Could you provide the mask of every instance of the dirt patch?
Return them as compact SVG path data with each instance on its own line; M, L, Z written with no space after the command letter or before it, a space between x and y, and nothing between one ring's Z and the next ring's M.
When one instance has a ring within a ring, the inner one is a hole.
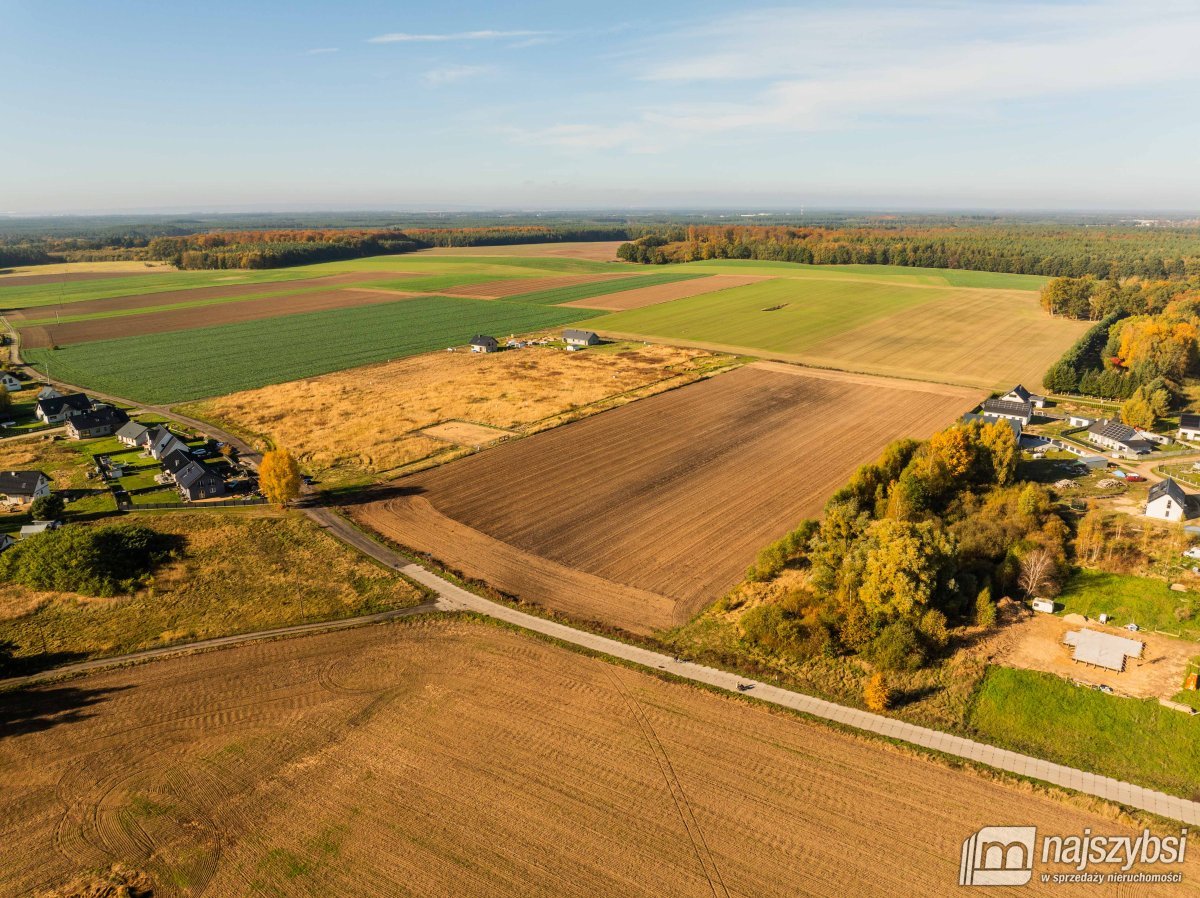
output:
M967 399L952 390L882 381L868 385L833 375L805 376L804 369L753 365L524 440L507 443L474 456L396 481L394 489L428 500L441 515L547 561L674 600L672 613L641 617L639 631L679 624L735 583L761 547L820 511L826 500L859 464L874 458L886 443L900 436L924 437L960 416L978 396ZM388 532L404 545L436 544L438 557L456 569L470 563L476 575L508 593L521 594L522 583L510 577L510 567L488 557L456 527L443 535L398 513ZM539 591L538 601L563 611L588 599L566 589ZM385 504L365 512L374 527L389 513ZM610 608L597 606L589 616L616 623ZM623 627L643 609L619 616Z
M511 431L460 421L448 421L423 430L423 434L455 444L474 447L480 447L496 441L514 435Z
M460 247L439 247L421 251L416 255L491 256L502 256L567 258L600 261L617 261L616 252L624 241L604 241L602 242L574 242L521 244L498 246Z
M158 897L259 893L275 895L436 896L840 896L956 896L962 840L985 824L1018 823L1049 833L1137 834L1127 823L783 714L620 667L492 626L462 621L416 621L246 646L155 663L0 696L0 759L7 787L0 793L0 835L6 848L0 886L9 896L35 893L118 863L145 873ZM1035 876L1023 893L1052 896L1064 890ZM1111 894L1111 884L1071 886L1070 894ZM1200 867L1191 859L1177 870L1194 882Z
M260 320L288 315L380 304L414 298L421 295L401 292L343 289L263 298L224 302L203 306L172 309L136 315L121 316L26 328L21 331L22 345L31 348L64 345L133 336L189 330L196 328Z
M1050 614L1034 614L1014 622L1007 628L994 660L1006 666L1048 672L1073 681L1110 687L1117 693L1142 698L1170 698L1180 690L1190 658L1200 653L1200 647L1196 643L1144 631L1133 633L1074 616L1072 621ZM1116 672L1076 662L1071 657L1071 649L1063 644L1064 633L1084 628L1140 640L1145 644L1142 659L1128 659L1125 671Z
M620 311L648 306L745 285L766 279L762 276L746 276L714 275L714 276L623 291L617 293L563 303L563 306Z
M538 278L503 279L453 287L441 292L447 295L465 296L475 298L501 298L595 282L626 278L634 275L614 274L607 273L591 275L567 275Z

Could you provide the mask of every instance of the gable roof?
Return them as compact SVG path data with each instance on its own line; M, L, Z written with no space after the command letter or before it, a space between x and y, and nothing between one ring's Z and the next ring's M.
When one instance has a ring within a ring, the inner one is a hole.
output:
M499 345L494 337L487 335L475 335L470 341L470 345Z
M122 410L109 406L101 406L93 411L87 412L70 418L67 423L68 428L72 428L78 431L107 426L115 426L129 421L128 414Z
M1188 496L1173 478L1168 478L1150 487L1148 502L1151 503L1166 496L1175 501L1178 505L1186 507Z
M1024 402L1029 402L1032 396L1032 395L1022 384L1018 384L1005 395L1013 395L1017 396L1019 401Z
M1088 427L1087 432L1109 439L1126 444L1137 442L1137 433L1133 428L1115 420L1102 420L1094 423Z
M1032 405L1028 402L1018 402L996 399L988 399L982 403L981 410L984 415L995 414L1014 415L1024 417L1032 417Z
M188 448L185 446L172 449L169 453L165 454L161 460L161 465L163 469L173 474L177 473L196 460Z
M149 431L147 427L135 421L129 421L116 432L116 436L137 442Z
M82 412L90 410L93 402L86 394L80 393L69 394L38 399L37 406L44 416L51 417L58 415L65 409L71 409Z
M47 475L40 471L2 471L0 475L0 494L21 496L33 495L42 481L48 481Z
M200 481L207 475L218 476L205 465L197 460L192 460L177 473L175 475L175 480L177 485L183 488L189 488Z
M563 332L563 340L572 340L589 341L597 336L595 332L587 330L573 329L565 329Z
M1181 429L1196 430L1200 430L1200 414L1192 413L1185 413L1180 416L1180 425Z

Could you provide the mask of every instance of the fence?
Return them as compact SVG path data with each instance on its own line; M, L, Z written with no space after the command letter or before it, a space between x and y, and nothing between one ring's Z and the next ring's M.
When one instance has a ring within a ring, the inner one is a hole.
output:
M267 499L259 497L214 501L151 503L136 503L126 500L117 500L118 510L125 511L176 509L202 510L207 508L224 507L256 506L267 504Z

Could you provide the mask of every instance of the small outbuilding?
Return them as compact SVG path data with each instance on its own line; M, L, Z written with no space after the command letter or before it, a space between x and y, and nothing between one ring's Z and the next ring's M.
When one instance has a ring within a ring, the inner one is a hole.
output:
M499 344L495 337L487 335L475 335L470 342L471 351L478 353L491 353L499 351Z
M1095 419L1090 418L1075 414L1070 414L1067 419L1069 426L1079 428L1086 428L1095 423Z
M1055 609L1055 605L1052 600L1035 598L1031 601L1032 608L1035 612L1042 613L1054 613Z
M62 525L61 521L53 520L51 521L35 521L32 523L21 527L19 533L20 538L23 539L49 531L58 530Z
M8 372L2 372L0 375L0 386L9 392L18 392L22 390L23 386L22 382L12 374Z
M1200 414L1190 413L1180 415L1180 426L1177 433L1179 439L1192 440L1200 440Z
M1118 672L1124 671L1128 658L1140 658L1144 648L1144 642L1084 628L1077 631L1069 631L1063 636L1064 644L1073 647L1072 658L1078 662Z
M598 345L601 341L598 335L594 332L588 330L568 329L563 330L563 340L569 346L574 346L578 347Z

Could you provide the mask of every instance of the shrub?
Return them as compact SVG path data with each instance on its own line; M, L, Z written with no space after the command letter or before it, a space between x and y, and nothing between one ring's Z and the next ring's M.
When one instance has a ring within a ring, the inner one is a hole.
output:
M31 513L34 520L47 521L61 518L65 510L65 500L59 495L52 494L40 497L34 500L31 506Z
M990 627L995 624L997 617L997 610L992 598L990 589L986 587L977 594L975 606L975 623L982 627Z
M888 710L891 706L894 699L892 691L882 673L875 673L866 683L864 689L864 702L870 710L878 713Z
M871 661L878 666L886 670L901 671L911 671L920 668L926 660L925 650L917 631L908 621L902 619L885 626L870 644L868 654Z
M90 527L76 524L26 538L0 556L0 579L42 590L73 592L104 597L132 591L160 564L179 549L179 538L139 526L121 525Z

